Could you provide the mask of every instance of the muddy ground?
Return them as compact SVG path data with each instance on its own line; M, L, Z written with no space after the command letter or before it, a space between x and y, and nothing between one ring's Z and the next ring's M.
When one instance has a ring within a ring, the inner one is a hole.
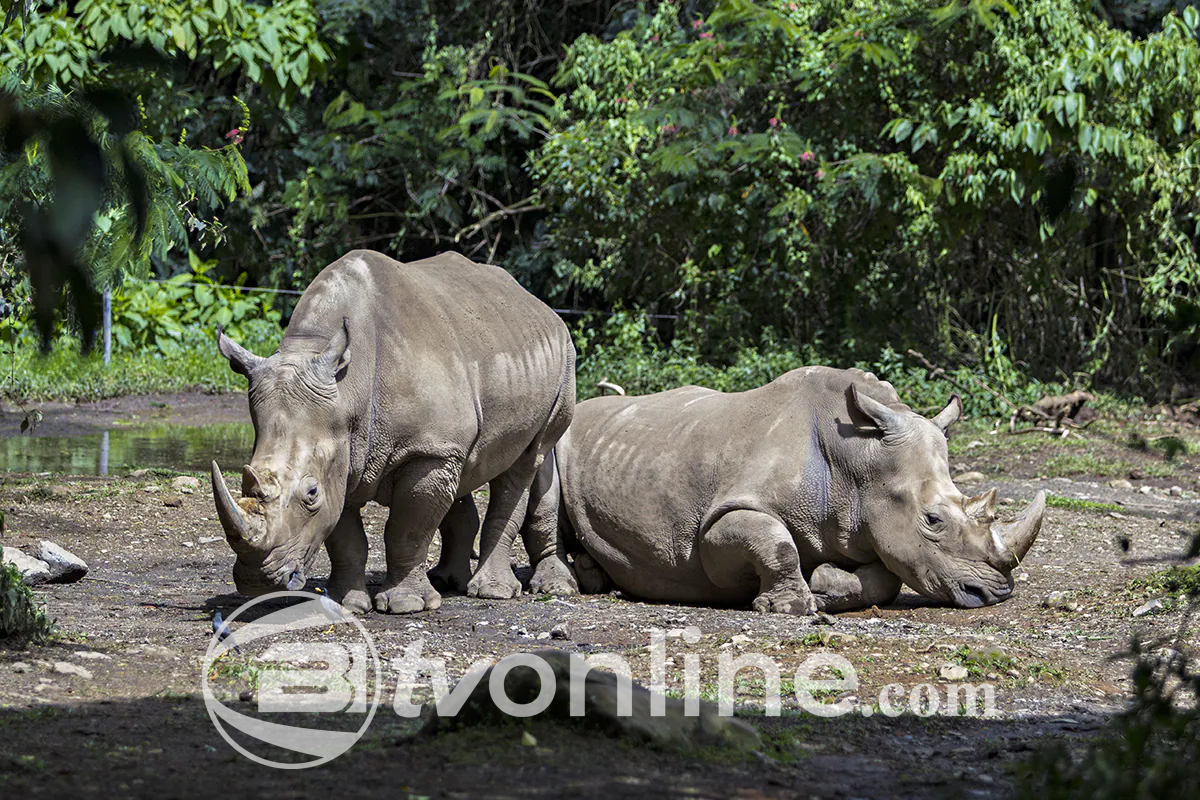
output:
M845 717L825 720L797 710L793 695L778 718L762 716L765 683L751 670L737 682L739 711L764 737L764 750L752 755L649 747L559 723L532 721L413 738L414 725L391 710L395 681L384 670L383 705L362 740L345 755L320 768L282 772L253 763L235 752L216 732L199 693L213 610L228 616L246 600L235 594L230 571L234 557L223 539L205 480L190 494L173 490L169 473L103 478L9 474L0 483L0 505L7 523L0 545L22 547L48 538L82 556L92 568L85 580L40 591L60 631L53 643L23 651L0 648L0 791L6 796L88 795L296 797L383 794L395 797L1004 797L1031 752L1051 741L1085 742L1129 699L1128 661L1119 657L1132 637L1170 637L1184 616L1177 599L1134 585L1184 551L1200 520L1196 481L1200 436L1153 420L1106 420L1069 439L995 434L979 423L956 434L951 446L954 471L984 474L969 490L999 487L1003 514L1016 513L1037 489L1097 504L1049 507L1042 535L1018 572L1014 598L977 611L936 607L907 591L895 607L839 615L831 626L814 619L641 603L618 595L483 601L448 595L439 610L409 617L369 614L363 621L385 663L420 638L425 654L445 657L452 679L477 660L554 645L585 655L610 651L627 657L637 679L648 681L650 629L700 628L699 644L668 640L668 689L679 694L684 653L701 656L701 695L715 700L719 654L764 653L782 667L786 696L796 667L814 653L837 653L854 665L860 686L825 699L848 700L857 709ZM246 418L243 397L174 395L47 409L43 424L66 432L149 417L158 422L220 422ZM971 683L994 685L997 716L988 720L952 715L883 717L876 704L883 686L932 684L946 706L947 666L965 666ZM245 709L260 666L248 649L220 661L210 674L217 696ZM385 510L373 505L366 510L374 581L384 569L381 535ZM1133 611L1155 597L1164 601L1162 610L1135 618ZM528 578L523 553L516 551L518 575ZM88 674L63 674L63 663L82 667ZM549 638L563 624L566 639Z

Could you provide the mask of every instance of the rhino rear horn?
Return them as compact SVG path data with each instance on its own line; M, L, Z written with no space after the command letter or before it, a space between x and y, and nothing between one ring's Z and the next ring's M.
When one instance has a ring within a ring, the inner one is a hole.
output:
M213 461L211 466L212 472L212 484L215 503L220 521L229 541L248 541L251 537L251 530L240 510L234 501L230 493L217 463Z
M218 326L218 350L230 363L232 369L238 373L248 377L250 373L266 359L249 351L225 335L222 327Z
M994 524L991 530L1001 538L1004 544L1015 556L1018 561L1022 560L1031 547L1039 532L1043 521L1046 495L1044 490L1039 492L1033 501L1016 521L1006 524Z
M341 329L334 334L324 351L313 360L313 367L320 373L336 377L347 367L351 360L350 343L350 332L348 318L343 317Z
M965 503L965 512L974 519L990 522L995 519L994 511L997 495L997 490L993 488L986 493L969 498Z

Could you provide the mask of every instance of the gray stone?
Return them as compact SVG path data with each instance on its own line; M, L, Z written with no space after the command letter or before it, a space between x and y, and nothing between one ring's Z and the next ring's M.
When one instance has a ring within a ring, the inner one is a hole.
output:
M88 573L89 568L84 561L72 553L48 540L40 540L37 557L48 565L51 573L49 583L71 583L79 581Z
M1183 488L1177 485L1172 485L1168 491L1169 495L1174 497L1178 497L1182 496L1183 492Z
M567 623L563 622L557 624L551 629L550 634L551 638L557 640L566 640L570 639Z
M1134 617L1141 617L1159 611L1163 608L1163 604L1161 600L1156 598L1148 601L1137 608L1132 612Z
M11 662L10 667L11 671L15 673L27 673L31 672L33 668L29 663L21 661Z
M179 508L183 506L183 498L179 495L169 495L163 498L163 505L170 508Z
M150 473L149 469L142 468L133 471L129 473L128 477L134 479L139 479L147 477Z
M956 483L970 484L979 483L985 480L985 476L983 473L976 471L970 471L958 475L955 479Z
M52 576L52 570L46 562L28 555L22 551L12 547L4 547L2 555L2 563L14 565L20 573L25 583L32 586L48 582Z
M701 700L698 717L686 716L684 699L665 697L663 716L651 716L651 691L634 681L631 686L631 716L618 715L619 684L615 673L589 670L584 681L584 714L577 717L570 714L570 686L572 667L579 674L586 668L580 656L559 650L539 650L531 654L545 661L553 672L555 681L553 697L548 708L539 715L569 723L597 727L610 734L628 737L635 740L687 747L715 745L751 751L762 749L761 739L753 727L738 719L720 716L716 705ZM485 672L456 716L440 717L432 707L426 707L422 734L434 733L440 730L506 718L490 697L491 668ZM510 702L518 704L532 703L542 691L540 675L533 669L523 665L512 668L505 677L504 690Z
M112 657L103 653L92 651L77 651L72 654L73 658L89 660L111 660Z
M193 476L178 476L172 480L171 486L174 491L186 494L192 494L200 485L199 480Z
M814 620L814 624L823 625L834 625L836 622L836 618L830 614L823 612L815 614Z
M1073 611L1077 610L1078 606L1069 592L1057 591L1052 591L1042 603L1045 608L1069 611Z
M965 666L949 663L944 663L939 670L939 675L943 680L952 681L963 681L968 677L969 673Z
M1115 479L1110 481L1109 482L1109 487L1116 489L1131 490L1134 488L1132 483L1128 480L1124 479Z
M62 661L56 661L53 666L53 671L60 674L77 676L87 680L92 680L93 676L91 672L85 668L81 666Z

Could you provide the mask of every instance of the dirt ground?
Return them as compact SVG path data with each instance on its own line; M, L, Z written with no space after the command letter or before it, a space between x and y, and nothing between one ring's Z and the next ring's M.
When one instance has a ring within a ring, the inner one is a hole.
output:
M838 615L831 626L815 619L642 603L616 595L484 601L448 595L440 609L413 616L369 615L362 619L385 664L421 638L424 653L445 657L452 679L477 660L554 645L584 655L612 651L628 658L639 681L648 682L650 629L700 628L696 645L667 641L668 688L678 695L684 653L701 656L701 696L715 700L719 654L765 653L783 668L785 696L797 665L814 653L837 653L854 665L859 683L849 702L874 711L883 686L931 684L945 697L947 667L965 666L971 683L994 685L996 718L862 714L825 720L800 711L786 696L781 717L763 717L764 682L754 670L741 673L737 686L739 712L762 733L765 749L753 755L649 747L559 723L532 721L413 737L414 723L396 716L389 705L396 680L384 676L382 706L364 737L346 755L313 770L280 771L255 764L233 751L214 729L199 691L214 609L228 616L246 600L235 593L230 572L234 557L223 538L204 476L193 493L178 494L167 474L106 478L9 474L0 479L0 505L7 523L0 545L20 548L48 538L86 559L92 572L80 583L41 587L60 632L53 643L24 651L0 648L0 788L5 797L55 795L333 797L383 794L395 797L1005 797L1029 752L1056 737L1078 743L1098 731L1129 697L1128 661L1119 657L1132 637L1170 637L1185 613L1176 599L1130 585L1182 553L1197 530L1200 436L1145 420L1100 425L1070 440L992 435L982 426L957 433L951 447L954 472L979 471L984 478L963 491L999 487L1002 516L1016 513L1039 487L1057 496L1106 505L1048 508L1042 535L1018 571L1014 598L976 611L938 607L907 591L894 607ZM245 400L238 396L174 395L41 410L65 435L134 418L187 423L245 419ZM259 673L250 653L225 658L210 675L219 696L236 705ZM386 510L372 505L364 514L372 547L369 569L377 582L384 568L381 534ZM1162 448L1129 435L1177 437L1188 448L1169 460ZM1133 611L1154 597L1163 600L1162 610L1135 618ZM529 577L520 548L513 554L519 577ZM61 673L62 663L83 667L91 676ZM566 639L549 637L562 624Z

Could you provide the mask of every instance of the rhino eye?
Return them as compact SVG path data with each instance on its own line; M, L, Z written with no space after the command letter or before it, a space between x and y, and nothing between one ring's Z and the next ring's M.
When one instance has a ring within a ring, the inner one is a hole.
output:
M317 502L319 495L319 485L315 479L310 478L301 485L302 499L308 505L313 505Z
M937 527L941 525L943 521L941 517L933 513L925 513L925 522L931 527Z

